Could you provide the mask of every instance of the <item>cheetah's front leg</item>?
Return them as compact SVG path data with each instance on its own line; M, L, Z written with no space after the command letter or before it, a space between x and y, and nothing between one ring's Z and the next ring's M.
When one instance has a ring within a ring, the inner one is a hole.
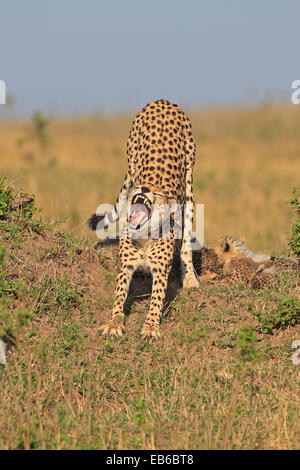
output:
M153 284L151 300L149 313L148 313L144 324L141 333L144 339L159 339L160 335L159 326L161 316L164 303L165 296L167 288L168 276L168 271L163 274L157 271L155 267L150 271L152 271L153 280Z
M119 247L119 256L121 265L121 269L117 279L117 283L115 293L115 300L111 320L100 328L103 330L102 335L107 336L115 336L117 337L122 336L124 329L124 304L128 294L130 282L133 274L141 258L138 250L134 245L129 237L120 238Z
M159 325L164 303L167 287L169 273L172 265L173 256L175 243L174 239L173 228L170 237L165 239L159 239L153 243L147 254L147 259L152 275L152 292L150 305L150 309L148 313L144 324L141 333L144 339L158 339L160 336Z

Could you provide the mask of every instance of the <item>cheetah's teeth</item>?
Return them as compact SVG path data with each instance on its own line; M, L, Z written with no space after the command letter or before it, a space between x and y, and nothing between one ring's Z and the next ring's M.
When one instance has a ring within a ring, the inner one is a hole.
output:
M144 205L149 209L151 209L151 201L145 196L141 194L139 194L135 196L132 201L132 204L140 204Z

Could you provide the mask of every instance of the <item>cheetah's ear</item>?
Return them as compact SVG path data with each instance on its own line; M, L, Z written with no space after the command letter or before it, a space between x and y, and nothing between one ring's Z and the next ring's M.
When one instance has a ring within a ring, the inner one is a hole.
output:
M244 237L240 237L240 239L245 245L246 243L246 239Z
M226 236L221 240L220 245L220 247L223 252L228 252L230 249L230 245L228 241Z

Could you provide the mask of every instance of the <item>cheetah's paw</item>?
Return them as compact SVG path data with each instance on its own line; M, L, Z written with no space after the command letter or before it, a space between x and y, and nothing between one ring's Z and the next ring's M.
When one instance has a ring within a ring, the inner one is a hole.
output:
M102 336L108 336L121 337L123 333L124 329L124 323L118 319L113 319L115 320L112 320L108 323L100 327L100 330L102 330Z
M158 340L161 336L159 329L157 326L144 325L141 332L143 339L148 340Z
M199 288L199 282L194 274L188 274L184 277L183 282L183 288Z

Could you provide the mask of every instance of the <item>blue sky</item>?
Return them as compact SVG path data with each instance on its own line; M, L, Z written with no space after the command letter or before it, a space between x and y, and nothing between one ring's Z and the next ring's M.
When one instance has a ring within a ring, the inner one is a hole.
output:
M16 114L28 114L37 109L52 113L93 113L99 111L113 112L138 109L148 101L164 97L183 106L195 106L243 104L261 102L265 100L289 100L291 93L291 81L300 79L299 56L300 30L300 2L296 0L118 0L25 0L10 0L0 3L0 80L5 80L7 91L15 97L14 109Z

